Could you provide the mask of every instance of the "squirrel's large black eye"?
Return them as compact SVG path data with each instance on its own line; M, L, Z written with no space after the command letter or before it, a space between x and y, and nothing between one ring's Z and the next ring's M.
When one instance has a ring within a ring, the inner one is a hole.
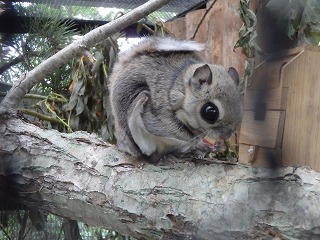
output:
M219 116L219 111L218 107L214 104L210 102L207 102L201 109L201 116L204 120L210 124L213 124L218 120Z

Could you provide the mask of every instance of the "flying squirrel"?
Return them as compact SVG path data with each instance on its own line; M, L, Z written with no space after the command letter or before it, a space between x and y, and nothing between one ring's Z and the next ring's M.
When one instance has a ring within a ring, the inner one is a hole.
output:
M199 52L205 49L204 45L194 41L173 39L175 38L148 37L126 51L120 54L110 76L110 89L111 105L115 123L115 135L117 139L117 146L119 150L130 154L135 157L143 157L150 162L156 163L164 156L171 153L184 153L196 148L201 139L207 136L214 139L227 138L234 132L242 117L242 107L239 86L239 77L237 72L233 67L228 70L221 66L207 63L200 57Z

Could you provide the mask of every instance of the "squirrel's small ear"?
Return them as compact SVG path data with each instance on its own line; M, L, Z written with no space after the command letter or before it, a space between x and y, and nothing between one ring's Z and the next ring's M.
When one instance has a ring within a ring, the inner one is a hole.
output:
M228 73L231 78L232 79L233 79L236 85L239 85L240 81L239 79L239 75L236 69L232 67L231 66L228 70Z
M200 84L201 86L203 83L207 83L209 86L212 82L212 73L210 68L209 65L205 64L202 66L197 68L194 73L193 76L194 80Z

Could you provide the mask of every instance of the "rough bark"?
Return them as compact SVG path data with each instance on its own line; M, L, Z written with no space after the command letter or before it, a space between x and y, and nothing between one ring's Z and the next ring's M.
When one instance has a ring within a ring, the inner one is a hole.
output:
M34 85L42 80L56 69L65 64L71 59L82 53L87 49L93 46L97 43L128 26L134 23L171 1L172 0L151 0L111 22L97 28L91 31L58 52L54 55L44 61L32 70L20 78L11 89L0 105L0 110L14 108L20 100Z
M0 187L9 177L22 202L28 206L42 209L56 214L85 222L91 225L114 229L121 233L144 239L320 239L320 213L319 209L320 181L320 174L309 169L288 167L272 171L267 169L255 168L238 164L214 163L186 160L159 166L155 166L139 161L119 152L112 146L105 143L94 135L83 132L66 134L51 130L44 130L8 114L0 116L0 148L1 158Z

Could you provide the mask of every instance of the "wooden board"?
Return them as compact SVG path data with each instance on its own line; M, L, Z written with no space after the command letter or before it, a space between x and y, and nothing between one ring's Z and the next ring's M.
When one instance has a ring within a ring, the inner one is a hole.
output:
M240 144L239 147L239 162L243 164L250 165L256 167L274 167L276 163L279 167L281 164L281 153L280 149L276 149L260 147L255 145Z
M244 144L262 146L260 147L274 148L278 147L282 143L279 140L279 136L282 132L281 126L283 125L284 119L284 111L266 111L265 121L258 121L254 120L254 111L244 111L244 115L242 121L239 142Z
M185 17L181 18L178 18L171 21L165 23L166 28L168 28L168 29L176 38L181 39L186 39L186 26Z
M250 78L249 82L251 83L247 87L248 90L271 89L278 88L280 87L280 78L281 70L282 66L288 61L285 59L281 59L279 60L265 61L255 68L254 72Z
M266 89L269 90L278 88L283 86L281 80L282 68L287 64L299 54L304 51L304 48L299 47L291 49L282 51L270 55L262 57L263 56L257 57L267 59L258 64L256 66L252 75L249 79L247 85L247 91L254 91L262 89Z
M255 105L258 99L266 104L266 110L285 110L286 106L287 97L287 93L288 89L286 84L285 87L282 81L282 68L303 51L302 47L288 50L272 55L268 61L264 61L255 68L254 72L248 81L245 93L244 100L244 110L254 110Z
M258 99L263 101L266 105L266 109L269 110L285 110L286 107L287 95L288 88L283 88L279 87L274 89L269 89L262 91L251 91L249 90L245 91L244 100L244 110L253 111L257 102Z
M199 42L206 42L207 38L203 35L201 34L205 29L207 19L206 18L206 9L198 9L200 10L195 10L187 13L185 19L186 17L186 38L189 39L195 40ZM204 17L205 17L203 20L201 19Z
M283 163L286 165L306 165L316 170L320 170L320 93L320 74L319 69L320 57L320 53L318 52L305 51L288 64L283 68L283 82L289 87L286 114L286 120L285 124L282 148L283 154Z

